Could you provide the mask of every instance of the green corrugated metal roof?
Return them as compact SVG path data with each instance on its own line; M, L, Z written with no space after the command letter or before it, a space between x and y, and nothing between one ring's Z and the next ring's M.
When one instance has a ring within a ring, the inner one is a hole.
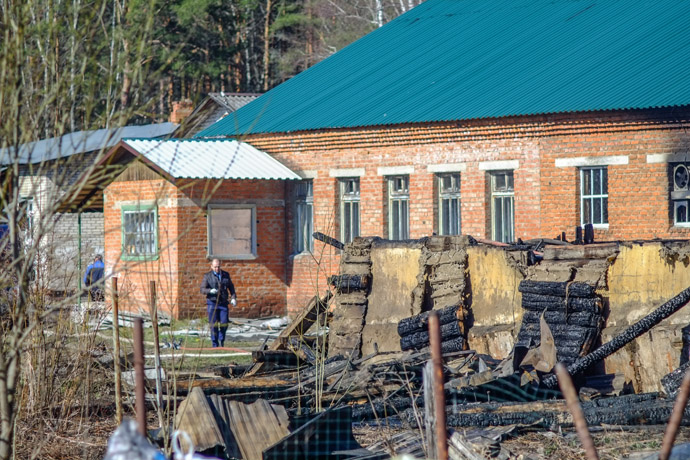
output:
M488 118L532 114L678 106L690 103L690 0L428 0L422 4L277 87L202 132L198 136L229 136L245 133L281 132L422 122Z

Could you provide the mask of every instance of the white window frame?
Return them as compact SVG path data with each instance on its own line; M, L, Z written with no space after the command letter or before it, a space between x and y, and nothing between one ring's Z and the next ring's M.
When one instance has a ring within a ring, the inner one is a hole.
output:
M346 243L350 243L356 237L360 236L360 211L361 207L360 192L360 177L348 177L346 178L339 178L340 204L340 234L341 242Z
M608 229L609 225L608 220L608 201L609 197L608 190L608 166L585 167L580 167L580 225L583 226L589 223L595 228ZM600 211L599 219L602 222L594 223L594 203L597 199L600 203ZM594 173L598 171L600 178L600 193L594 193ZM591 189L589 194L585 194L585 176L590 174L590 187ZM590 214L589 219L585 219L585 200L590 200ZM606 176L606 181L603 180L602 171ZM606 184L606 190L603 189Z
M441 173L437 174L438 188L437 201L438 199L438 235L461 235L461 173L453 172L448 173ZM451 184L450 188L444 190L444 179L450 178ZM444 212L444 202L448 202L450 213ZM455 214L456 218L452 218L453 214ZM448 231L445 230L448 226Z
M386 176L388 193L388 236L390 240L402 240L409 239L410 232L409 203L410 199L409 186L409 175L394 175L390 176ZM397 232L395 230L394 221L398 221Z
M208 241L207 254L208 258L216 258L220 260L252 260L258 258L257 245L256 206L249 204L209 204L207 210L207 243ZM226 210L231 209L238 210L247 209L251 211L250 217L251 233L251 252L244 254L226 254L216 253L213 247L213 235L212 231L213 213L214 210Z
M313 196L313 180L304 180L299 182L295 183L293 191L294 195L294 247L296 253L313 252L313 217L314 213ZM300 194L300 193L306 186L306 194Z
M515 219L514 196L514 170L496 170L490 172L491 202L491 236L493 240L507 243L511 243L515 241ZM501 187L497 186L497 180L500 176L505 176L506 185ZM497 217L499 211L502 218L501 223L501 230L499 235ZM510 221L508 225L505 224L506 210L506 205L509 205L508 215ZM511 178L512 185L508 187L508 177ZM500 209L497 208L500 202Z

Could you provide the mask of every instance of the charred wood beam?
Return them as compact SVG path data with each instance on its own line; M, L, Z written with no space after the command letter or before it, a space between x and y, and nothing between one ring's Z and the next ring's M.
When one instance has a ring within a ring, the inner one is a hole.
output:
M257 350L252 352L252 358L255 363L273 363L288 366L297 366L300 362L299 357L293 351L285 350Z
M314 239L316 239L332 246L338 249L343 250L344 248L344 244L338 240L334 238L324 234L320 232L314 232L312 235Z
M665 376L661 379L661 383L668 398L675 398L678 394L681 383L685 374L690 367L690 360L670 373Z
M342 293L348 293L354 291L366 291L370 285L371 275L342 274L340 275L333 275L328 278L328 284L334 287L337 292Z
M572 312L601 312L601 302L599 298L595 297L590 298L576 297L568 297L568 298L556 296L527 293L522 293L522 307L526 310L534 310L540 312L544 310L562 310Z
M398 325L398 333L401 337L418 332L426 331L428 328L428 320L430 312L429 310L418 315L402 319ZM456 322L463 319L463 312L459 305L454 305L437 310L439 321L442 325L452 322Z
M417 349L423 348L429 345L429 332L427 331L414 333L400 338L400 345L402 350ZM455 321L441 325L441 336L443 342L453 339L462 338L464 335L464 324Z
M577 312L567 313L563 311L547 311L544 314L545 320L550 326L560 324L572 326L572 325L586 327L599 327L603 319L602 315L598 313L586 312ZM528 311L523 314L523 323L534 323L538 324L541 313L536 311Z
M652 328L687 304L690 299L690 288L687 288L680 293L640 320L626 329L618 336L567 367L569 375L576 376L594 364L606 358ZM543 384L549 388L553 388L558 384L555 375L550 375L543 380Z
M524 280L520 282L518 290L522 293L526 293L553 296L564 298L567 297L579 297L590 298L596 296L594 287L586 283L574 282L556 282L540 281Z

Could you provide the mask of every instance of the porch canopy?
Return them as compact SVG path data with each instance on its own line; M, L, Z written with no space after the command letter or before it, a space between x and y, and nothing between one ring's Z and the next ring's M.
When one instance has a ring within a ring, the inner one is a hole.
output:
M298 180L302 178L268 154L246 143L229 139L171 139L167 140L153 139L127 138L122 140L99 162L82 176L81 184L72 195L63 197L62 211L76 211L89 208L93 202L101 199L103 190L135 159L139 159L167 179L174 183L176 179L256 179L279 180Z

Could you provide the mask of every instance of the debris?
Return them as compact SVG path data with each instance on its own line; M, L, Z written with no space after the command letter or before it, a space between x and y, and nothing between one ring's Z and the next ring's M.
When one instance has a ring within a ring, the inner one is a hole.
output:
M670 316L684 306L690 301L690 288L687 288L646 316L627 328L620 334L610 341L595 350L591 353L579 359L572 364L568 366L568 373L573 376L578 375L592 365L610 355L646 332L666 318ZM556 384L556 379L553 375L546 378L543 383L546 387L553 388Z
M333 295L329 291L322 299L315 295L308 304L289 326L281 331L277 338L268 349L269 351L286 350L288 343L288 339L293 336L302 337L317 320L321 315L325 314L329 301ZM263 369L265 362L258 362L245 374L251 376Z

